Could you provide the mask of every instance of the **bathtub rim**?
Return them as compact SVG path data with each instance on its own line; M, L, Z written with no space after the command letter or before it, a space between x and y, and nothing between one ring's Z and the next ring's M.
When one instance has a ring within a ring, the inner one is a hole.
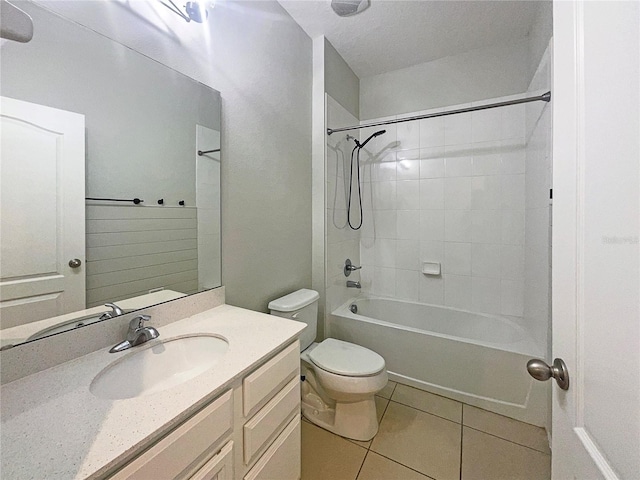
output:
M536 358L544 358L546 355L533 339L529 332L522 326L509 318L493 314L482 313L453 307L382 296L383 295L361 294L351 298L331 312L331 316L349 318L368 323L382 325L395 329L408 331L425 335L430 335L454 341L458 341L474 345ZM349 309L350 304L362 300L383 300L431 307L465 313L483 317L496 319L511 326L522 333L522 339L516 342L506 343L489 342L454 336L408 326L395 324L387 321L352 313Z

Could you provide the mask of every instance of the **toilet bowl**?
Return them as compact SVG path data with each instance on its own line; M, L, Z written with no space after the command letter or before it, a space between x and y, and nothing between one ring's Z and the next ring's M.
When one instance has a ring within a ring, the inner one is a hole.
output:
M318 293L312 290L303 289L270 302L269 307L271 314L307 323L307 327L301 336L301 376L302 414L311 422L334 433L352 439L366 441L374 437L378 429L378 423L374 395L386 386L388 379L384 359L378 354L364 347L332 338L328 338L318 344L314 342L317 324L317 309Z

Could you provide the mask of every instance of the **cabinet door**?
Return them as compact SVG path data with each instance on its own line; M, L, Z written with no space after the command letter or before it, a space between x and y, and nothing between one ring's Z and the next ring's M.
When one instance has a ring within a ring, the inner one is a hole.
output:
M244 480L296 480L300 478L301 472L301 438L300 417L298 414L289 424L244 478Z
M300 410L300 382L298 378L295 378L282 390L246 424L243 429L244 437L244 460L246 465L250 464L252 459L256 457L264 446L268 445L268 441L274 438L279 432L283 428L287 425L294 412L299 414Z
M218 445L222 443L233 428L233 414L232 391L229 390L193 416L113 475L110 480L148 480L185 478L195 465Z
M282 388L291 379L299 375L300 357L300 351L299 342L296 341L245 378L243 382L243 414L248 418L256 412Z
M195 474L189 480L233 480L233 441L229 441L221 450L220 452L213 457Z

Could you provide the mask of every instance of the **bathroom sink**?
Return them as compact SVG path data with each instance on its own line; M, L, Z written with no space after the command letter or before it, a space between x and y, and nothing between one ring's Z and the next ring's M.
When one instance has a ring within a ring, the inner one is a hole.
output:
M192 335L167 340L147 346L134 347L135 351L125 355L105 368L95 377L90 386L91 393L98 397L106 399L124 399L150 395L167 389L192 379L214 366L225 354L229 346L228 341L224 338L212 335Z

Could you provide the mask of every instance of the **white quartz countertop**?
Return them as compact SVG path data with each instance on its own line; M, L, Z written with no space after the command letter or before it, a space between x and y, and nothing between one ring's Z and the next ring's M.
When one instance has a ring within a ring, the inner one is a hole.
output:
M225 356L212 368L185 383L154 394L123 400L108 400L96 397L89 390L92 380L106 366L142 346L117 354L108 353L107 348L4 385L0 389L2 405L0 439L1 475L7 479L77 479L99 477L133 456L137 452L162 436L221 393L235 380L245 375L267 357L295 339L305 327L302 323L226 305L218 307L159 328L160 337L149 344L188 334L206 333L220 335L229 341L229 348Z

